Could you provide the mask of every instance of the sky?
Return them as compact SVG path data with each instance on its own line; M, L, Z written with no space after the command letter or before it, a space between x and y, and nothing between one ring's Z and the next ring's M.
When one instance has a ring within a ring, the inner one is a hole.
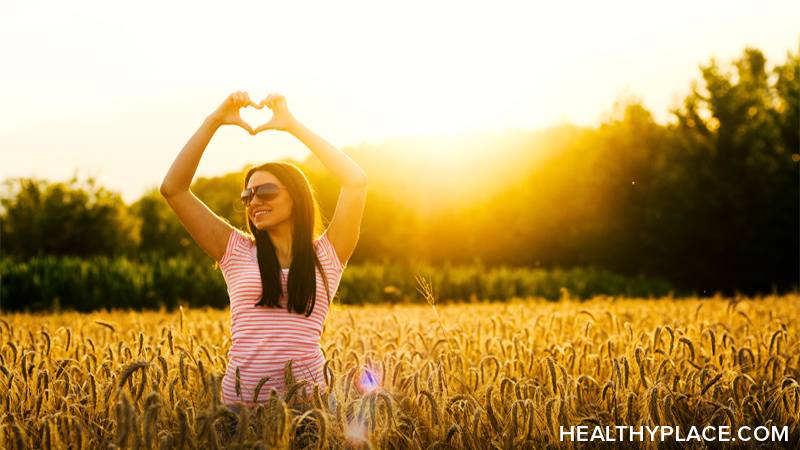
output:
M800 3L795 0L671 2L601 1L434 2L430 1L224 2L142 1L134 3L99 1L0 1L0 178L33 177L56 181L92 176L130 203L160 183L178 152L201 123L232 91L247 91L256 102L273 91L285 95L294 116L339 148L409 136L434 136L508 129L538 130L562 123L596 126L620 99L637 96L660 123L670 120L669 112L688 94L693 80L700 80L699 66L714 58L724 64L739 58L746 47L759 48L767 57L768 67L785 62L787 53L800 49ZM288 157L303 159L310 152L288 134L271 130L253 137L239 127L220 128L206 150L196 175L213 176L241 170L244 165ZM270 112L248 109L241 114L253 127L269 120Z

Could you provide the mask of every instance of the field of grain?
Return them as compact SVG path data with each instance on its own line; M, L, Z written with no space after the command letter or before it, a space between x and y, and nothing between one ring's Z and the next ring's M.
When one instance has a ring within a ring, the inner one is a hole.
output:
M0 329L0 447L36 449L341 448L464 448L471 449L578 448L579 444L559 440L560 426L642 426L788 426L788 442L716 442L717 448L796 448L800 431L800 346L798 342L800 299L796 294L753 299L665 299L655 300L598 298L582 302L549 302L515 299L502 303L435 304L354 307L340 306L331 311L322 343L331 393L298 381L282 398L274 391L269 402L251 410L240 408L238 415L219 403L219 386L230 346L229 312L209 309L169 312L99 312L91 314L63 313L56 315L2 314ZM663 442L581 442L581 448L701 448L699 443L667 439ZM287 406L303 400L303 414ZM230 433L228 423L234 418L237 424Z

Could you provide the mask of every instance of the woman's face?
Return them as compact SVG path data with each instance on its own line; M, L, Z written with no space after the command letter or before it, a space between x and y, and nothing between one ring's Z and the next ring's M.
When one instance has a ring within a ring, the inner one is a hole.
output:
M277 196L273 200L266 201L254 195L246 210L248 218L251 220L258 230L267 230L285 222L291 224L292 213L293 209L293 200L287 189L281 188ZM270 172L262 171L257 171L253 173L248 181L247 188L251 188L267 183L271 183L281 186L285 186L282 182Z

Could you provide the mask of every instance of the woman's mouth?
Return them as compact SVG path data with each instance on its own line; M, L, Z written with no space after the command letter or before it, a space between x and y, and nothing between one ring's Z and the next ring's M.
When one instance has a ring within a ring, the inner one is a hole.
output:
M265 215L271 212L271 210L262 210L258 211L253 214L253 218L256 219Z

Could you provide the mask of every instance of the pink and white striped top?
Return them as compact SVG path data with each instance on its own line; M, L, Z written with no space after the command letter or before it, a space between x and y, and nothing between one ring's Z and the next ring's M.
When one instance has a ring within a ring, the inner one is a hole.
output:
M219 263L227 284L231 305L231 334L232 346L229 352L229 362L222 382L221 403L234 405L238 400L253 407L253 397L258 380L267 375L271 377L263 386L259 394L259 403L268 401L270 389L275 387L282 395L286 389L283 372L285 364L289 359L293 360L293 374L298 381L305 380L319 384L321 390L327 388L322 371L325 360L320 348L320 341L324 324L329 311L330 299L319 269L315 267L317 283L316 303L312 314L308 316L288 312L286 308L288 296L287 284L289 269L282 269L281 275L283 295L280 301L281 309L255 306L262 294L262 285L256 253L256 244L252 237L234 228L229 239L225 254ZM335 293L345 266L340 261L325 232L314 243L314 248L327 278L330 294ZM240 373L241 397L237 396L235 387L237 366Z

